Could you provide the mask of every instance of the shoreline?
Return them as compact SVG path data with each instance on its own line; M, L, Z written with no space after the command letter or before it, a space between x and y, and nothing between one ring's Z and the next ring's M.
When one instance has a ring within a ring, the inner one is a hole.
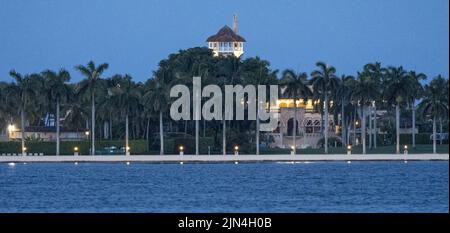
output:
M345 154L299 154L295 155L182 155L132 155L128 156L120 155L97 155L93 156L87 155L74 156L70 155L58 156L0 156L0 163L29 162L138 162L161 163L177 163L186 162L197 163L195 162L208 163L235 162L257 163L260 162L288 162L337 161L424 161L437 161L435 160L445 161L449 161L449 154L410 154L406 155L402 154L353 154L349 155Z

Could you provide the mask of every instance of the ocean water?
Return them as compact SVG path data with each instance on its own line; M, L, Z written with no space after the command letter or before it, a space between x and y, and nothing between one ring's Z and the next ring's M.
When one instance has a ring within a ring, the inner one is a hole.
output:
M407 162L390 162L327 162L287 164L281 163L222 164L156 164L134 163L128 165L121 163L40 163L17 164L13 166L4 163L0 165L0 212L449 212L449 161Z

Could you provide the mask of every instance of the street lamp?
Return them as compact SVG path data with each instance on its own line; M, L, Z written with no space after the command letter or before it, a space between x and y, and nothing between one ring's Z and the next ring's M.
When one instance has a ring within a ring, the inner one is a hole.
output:
M126 154L127 156L130 155L130 149L131 149L128 145L126 148Z
M27 149L28 148L24 147L22 149L22 155L25 156L26 156L26 153Z
M295 153L295 147L293 146L291 146L291 155L294 155Z
M79 154L79 148L75 146L73 149L74 151L74 156L78 156Z
M235 155L239 155L239 147L240 146L236 145L234 147L234 153Z
M347 154L350 155L351 153L352 147L353 146L349 145L347 147Z
M184 155L184 146L180 145L179 148L179 155L182 156Z
M407 155L408 153L408 146L406 145L404 145L404 154Z

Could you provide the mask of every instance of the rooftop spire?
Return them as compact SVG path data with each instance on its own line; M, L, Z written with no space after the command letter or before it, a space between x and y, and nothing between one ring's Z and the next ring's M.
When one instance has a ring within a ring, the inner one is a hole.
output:
M234 14L233 17L233 29L234 33L238 34L237 33L237 23L238 25L237 15Z

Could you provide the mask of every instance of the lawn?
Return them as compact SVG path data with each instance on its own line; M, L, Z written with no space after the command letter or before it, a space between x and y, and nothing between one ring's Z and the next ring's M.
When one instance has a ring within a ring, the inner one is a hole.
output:
M378 146L377 148L369 149L367 147L367 154L384 154L395 153L396 147L393 145L389 146ZM414 149L408 144L408 153L432 153L433 149L432 145L417 145ZM261 151L261 154L289 154L291 149L272 148L274 149L266 149ZM310 148L306 149L297 149L297 154L324 154L324 148L317 149L313 149ZM346 149L342 147L329 147L329 154L342 154L347 153ZM449 144L443 145L437 145L437 153L449 153ZM352 148L352 153L357 154L362 154L362 146L356 146ZM401 149L401 153L403 153L403 146Z

